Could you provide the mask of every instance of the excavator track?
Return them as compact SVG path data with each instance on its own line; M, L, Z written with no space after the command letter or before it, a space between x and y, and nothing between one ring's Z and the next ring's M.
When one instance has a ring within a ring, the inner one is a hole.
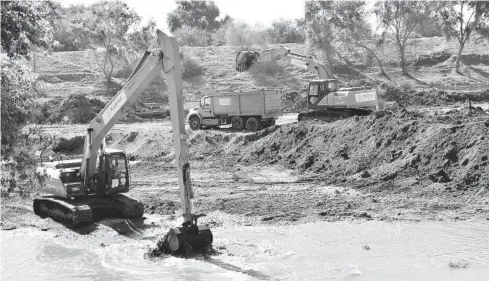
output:
M76 205L71 204L65 200L60 198L50 197L35 198L33 205L35 214L42 217L49 217L56 221L60 222L70 228L76 228L93 223L93 214L90 206L82 204Z
M49 217L65 225L70 228L78 228L82 226L91 224L96 220L100 220L106 218L117 218L134 219L141 218L144 213L144 206L141 202L120 194L106 197L90 197L81 199L69 200L52 196L46 196L34 199L33 205L35 214L44 217Z

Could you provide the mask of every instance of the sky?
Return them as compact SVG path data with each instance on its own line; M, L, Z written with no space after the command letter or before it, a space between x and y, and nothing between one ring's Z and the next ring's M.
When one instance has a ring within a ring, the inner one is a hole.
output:
M258 23L265 27L269 27L273 21L280 18L289 19L294 19L303 17L304 13L304 0L214 0L220 11L221 18L226 14L237 20L244 21L251 25ZM143 17L143 23L152 18L156 21L158 27L167 31L166 15L174 10L177 7L176 0L125 0L129 7L134 8L139 15ZM64 6L68 6L71 4L83 4L88 5L99 0L56 0Z

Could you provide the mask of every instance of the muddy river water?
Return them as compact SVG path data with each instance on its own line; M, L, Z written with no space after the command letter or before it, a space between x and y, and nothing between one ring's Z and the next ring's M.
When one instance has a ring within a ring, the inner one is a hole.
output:
M489 223L483 221L465 222L402 222L354 221L329 223L321 222L292 226L245 226L212 228L215 238L214 247L223 253L204 260L169 257L150 260L143 258L148 246L155 246L156 233L164 233L161 228L142 231L137 237L126 237L110 229L100 229L90 234L65 236L52 233L22 229L1 232L1 280L69 280L73 281L84 280L489 280ZM465 268L449 268L449 262L469 265Z

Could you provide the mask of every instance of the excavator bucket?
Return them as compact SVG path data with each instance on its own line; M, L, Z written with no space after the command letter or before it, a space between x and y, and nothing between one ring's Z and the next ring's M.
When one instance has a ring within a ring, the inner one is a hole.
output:
M188 256L195 252L205 251L211 247L213 238L212 234L207 225L197 225L197 219L204 215L194 215L192 208L193 190L191 185L190 168L188 157L187 135L185 130L185 126L183 104L183 87L181 75L181 69L180 58L176 38L161 31L157 30L158 40L162 49L163 58L162 59L164 76L168 87L170 111L174 141L177 173L178 178L183 217L184 221L181 227L170 229L158 246L165 253L173 253L182 254Z
M195 221L190 224L185 224L181 227L177 227L170 230L164 238L164 243L163 247L166 253L172 253L185 256L190 256L196 253L204 253L212 248L213 236L211 231L207 225L198 225L195 217Z
M236 58L236 69L238 72L242 72L246 71L255 63L256 63L260 54L258 52L250 50L242 50L237 53Z

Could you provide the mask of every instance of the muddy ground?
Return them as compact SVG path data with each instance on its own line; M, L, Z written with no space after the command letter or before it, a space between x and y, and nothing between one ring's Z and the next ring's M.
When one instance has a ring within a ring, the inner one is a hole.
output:
M333 221L349 219L373 220L489 220L489 118L486 112L468 111L464 109L433 118L421 112L382 111L367 117L357 117L330 123L291 123L289 118L277 125L256 133L234 132L227 129L190 132L189 139L192 181L196 197L194 202L197 212L209 215L201 220L214 226L273 224L273 225L296 224L321 220ZM174 222L181 218L177 179L173 159L171 126L168 121L154 123L117 125L110 133L108 140L110 146L124 149L131 159L130 168L132 179L130 196L142 201L148 218L155 215L163 216L163 221ZM2 205L2 230L26 227L51 228L55 225L35 216L31 210L32 199L7 198ZM60 134L62 141L48 154L65 158L79 157L83 128L66 125L44 126L45 131ZM31 191L33 196L40 191L35 188Z

